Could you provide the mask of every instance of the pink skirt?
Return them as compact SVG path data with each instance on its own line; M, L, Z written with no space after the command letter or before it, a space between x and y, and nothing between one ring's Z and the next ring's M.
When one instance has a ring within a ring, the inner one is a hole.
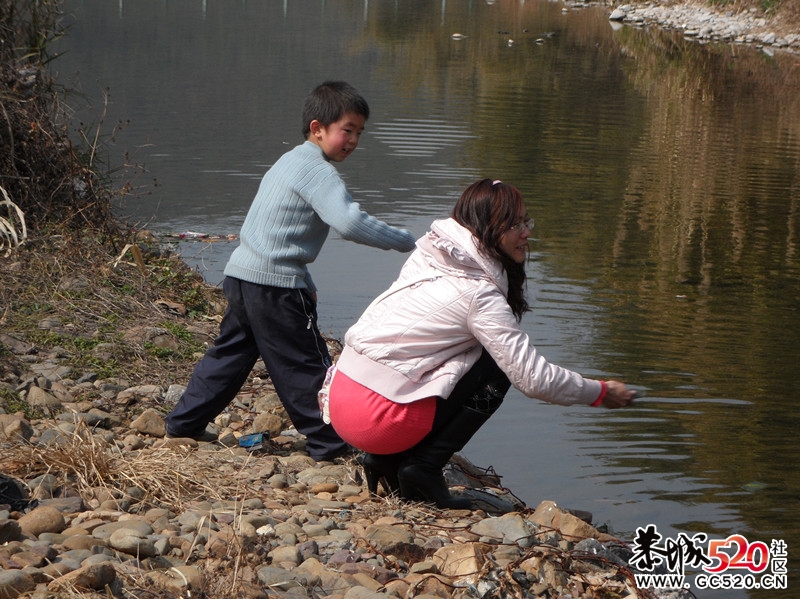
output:
M331 423L335 430L344 441L360 450L376 454L394 454L411 448L424 438L432 428L436 407L436 397L431 397L405 404L396 403L352 380L338 370L334 377L329 394L329 408Z

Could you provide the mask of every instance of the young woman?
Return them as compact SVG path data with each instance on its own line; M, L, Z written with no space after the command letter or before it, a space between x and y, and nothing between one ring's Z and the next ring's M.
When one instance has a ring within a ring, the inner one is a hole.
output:
M332 426L347 443L366 452L363 464L370 491L376 492L379 479L388 492L399 492L403 498L427 500L442 508L470 508L469 499L450 496L441 468L459 451L498 408L511 385L530 397L562 405L583 404L616 408L630 405L635 393L619 382L587 379L577 373L548 362L519 327L520 318L529 308L524 295L527 242L533 222L516 187L486 178L469 186L459 199L450 218L433 222L429 233L417 241L417 248L405 264L395 283L369 306L355 325L348 331L329 391L329 413Z

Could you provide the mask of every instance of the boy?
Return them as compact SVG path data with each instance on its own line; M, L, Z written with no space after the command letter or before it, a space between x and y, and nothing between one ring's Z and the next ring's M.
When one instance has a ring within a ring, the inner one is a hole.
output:
M331 227L345 239L375 247L408 252L415 248L415 238L410 232L389 226L360 210L353 201L332 162L341 162L356 149L370 111L366 102L353 87L344 82L328 81L315 88L305 100L302 117L305 142L283 155L265 174L241 229L240 242L226 265L223 287L228 303L217 340L196 366L183 395L166 420L167 436L211 440L216 437L204 429L233 400L261 355L276 390L295 428L306 437L306 450L315 461L330 460L350 450L330 426L321 420L317 396L331 361L327 345L317 327L316 290L306 265L316 259Z

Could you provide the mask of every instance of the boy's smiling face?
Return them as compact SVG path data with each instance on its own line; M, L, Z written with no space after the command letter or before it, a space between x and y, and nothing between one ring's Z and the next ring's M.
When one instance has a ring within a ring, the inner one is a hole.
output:
M352 112L347 112L337 121L326 126L314 119L310 124L310 131L309 140L320 147L330 161L341 162L355 150L365 127L366 119L363 115Z

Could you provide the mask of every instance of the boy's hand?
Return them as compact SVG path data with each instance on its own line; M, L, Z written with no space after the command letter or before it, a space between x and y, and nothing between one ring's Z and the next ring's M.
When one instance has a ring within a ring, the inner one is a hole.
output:
M616 381L606 381L606 393L601 405L609 409L613 409L630 406L637 395L636 391L628 389L623 383Z

